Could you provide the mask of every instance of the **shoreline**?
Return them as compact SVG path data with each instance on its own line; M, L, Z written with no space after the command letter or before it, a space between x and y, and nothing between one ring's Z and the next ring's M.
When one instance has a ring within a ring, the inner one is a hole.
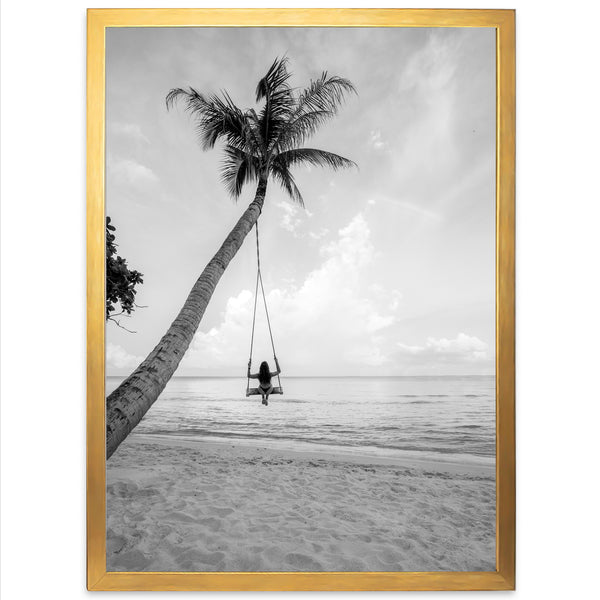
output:
M393 466L456 474L469 474L484 477L495 477L495 458L468 456L457 454L426 456L422 452L398 450L386 451L378 448L351 446L334 446L323 444L316 448L317 444L299 441L290 442L289 448L281 448L282 443L263 439L239 438L224 439L216 437L139 433L133 433L129 436L142 443L155 443L167 446L176 446L190 448L222 449L239 447L253 449L260 449L271 456L280 456L288 458L321 460L385 466Z

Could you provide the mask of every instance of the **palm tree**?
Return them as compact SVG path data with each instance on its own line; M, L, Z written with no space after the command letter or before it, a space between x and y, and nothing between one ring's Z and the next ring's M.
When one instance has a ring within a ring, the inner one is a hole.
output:
M286 58L276 59L256 88L256 101L263 103L259 111L252 109L241 111L227 94L205 96L194 89L172 89L166 97L167 109L181 100L195 120L201 144L205 150L212 149L219 139L224 143L224 159L221 171L221 177L231 195L237 199L246 183L257 182L255 197L195 283L180 312L158 344L132 374L106 399L106 450L108 459L154 403L175 371L189 346L220 278L261 214L269 177L275 179L293 200L303 206L303 199L291 173L291 167L302 164L325 166L337 169L353 166L353 162L336 154L317 149L301 147L304 143L322 124L336 115L347 94L356 91L349 80L324 73L301 92L290 87Z

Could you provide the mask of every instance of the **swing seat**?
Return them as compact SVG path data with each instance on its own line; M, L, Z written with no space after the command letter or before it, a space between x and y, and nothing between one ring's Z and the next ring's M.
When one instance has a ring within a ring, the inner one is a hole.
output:
M261 395L261 391L257 388L247 388L246 393L246 397L254 395ZM272 392L270 392L270 395L276 394L280 394L283 395L283 388L281 387L274 387Z

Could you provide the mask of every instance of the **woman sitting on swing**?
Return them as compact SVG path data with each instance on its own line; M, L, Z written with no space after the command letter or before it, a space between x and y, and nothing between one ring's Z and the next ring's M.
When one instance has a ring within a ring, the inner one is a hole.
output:
M251 374L250 370L251 368L251 360L249 360L247 377L251 379L259 379L259 385L258 389L262 397L262 405L268 405L268 401L269 395L273 392L272 377L279 375L281 371L277 358L274 355L274 358L277 370L274 372L270 372L269 366L266 360L262 362L259 368L259 372L255 374Z

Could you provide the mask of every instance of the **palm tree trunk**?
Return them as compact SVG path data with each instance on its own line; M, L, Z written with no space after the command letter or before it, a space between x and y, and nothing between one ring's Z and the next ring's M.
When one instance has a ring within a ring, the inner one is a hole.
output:
M121 385L106 398L106 459L110 458L120 444L140 421L158 397L174 373L188 348L199 325L212 295L223 273L241 246L245 238L256 222L261 212L266 192L267 178L260 177L254 201L248 207L215 255L208 264L196 282L178 315L158 344L147 357Z

